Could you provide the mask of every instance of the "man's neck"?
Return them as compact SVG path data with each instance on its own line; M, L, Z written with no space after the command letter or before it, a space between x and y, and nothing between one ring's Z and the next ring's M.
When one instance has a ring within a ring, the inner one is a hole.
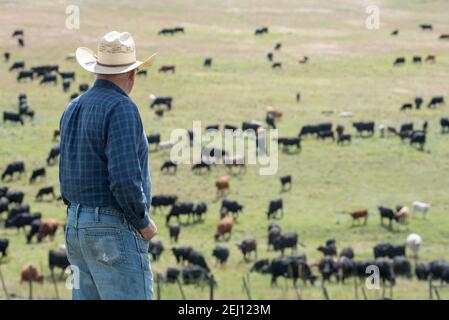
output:
M128 94L127 90L124 83L118 79L112 78L114 77L107 76L97 75L97 80L103 80L108 81L114 84L120 88L124 92L127 94Z

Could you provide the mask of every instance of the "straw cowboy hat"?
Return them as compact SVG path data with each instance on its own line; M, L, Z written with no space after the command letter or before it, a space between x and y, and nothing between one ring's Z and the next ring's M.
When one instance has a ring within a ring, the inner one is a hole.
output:
M96 55L91 49L85 47L81 47L76 50L76 58L78 62L85 70L99 74L118 74L125 73L134 69L141 67L149 66L153 64L155 57L157 53L153 54L149 58L142 62L136 60L136 52L134 40L129 32L122 32L112 31L104 36L99 42Z

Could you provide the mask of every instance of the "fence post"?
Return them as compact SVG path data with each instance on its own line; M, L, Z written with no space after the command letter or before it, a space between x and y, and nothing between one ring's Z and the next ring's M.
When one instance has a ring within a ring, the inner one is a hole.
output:
M32 285L31 270L31 266L29 266L28 271L28 276L29 292L29 300L32 300Z
M59 294L58 292L57 285L54 275L53 269L51 269L51 275L52 281L54 285L56 296L57 300L60 300Z
M185 295L183 290L182 285L179 279L178 277L176 281L180 290L180 292L182 296L183 300L186 300Z
M160 275L158 272L156 275L156 282L157 296L157 300L161 300L161 296L160 283Z
M210 300L214 300L214 277L215 276L211 275L209 280L210 292Z
M245 278L245 276L242 277L243 284L243 288L246 293L249 300L252 300L250 290L247 284L247 282Z
M433 293L432 289L433 291L432 285L432 281L430 277L429 282L429 300L433 300Z
M358 286L357 277L354 277L354 285L355 295L355 299L357 300L359 299L358 294Z

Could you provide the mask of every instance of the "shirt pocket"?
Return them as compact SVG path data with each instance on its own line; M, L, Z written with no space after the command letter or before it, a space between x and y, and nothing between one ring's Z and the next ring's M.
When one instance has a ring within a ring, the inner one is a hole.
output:
M117 266L125 262L125 249L122 231L117 228L109 228L103 227L101 228L86 228L84 232L85 237L86 249L89 254L89 257L99 263L109 266Z

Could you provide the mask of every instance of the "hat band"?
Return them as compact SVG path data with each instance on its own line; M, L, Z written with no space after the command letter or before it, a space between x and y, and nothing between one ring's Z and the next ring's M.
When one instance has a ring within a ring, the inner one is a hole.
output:
M100 63L97 59L97 64L102 66L109 67L123 67L132 65L136 63L137 61L132 62L132 63L125 64L113 65Z

